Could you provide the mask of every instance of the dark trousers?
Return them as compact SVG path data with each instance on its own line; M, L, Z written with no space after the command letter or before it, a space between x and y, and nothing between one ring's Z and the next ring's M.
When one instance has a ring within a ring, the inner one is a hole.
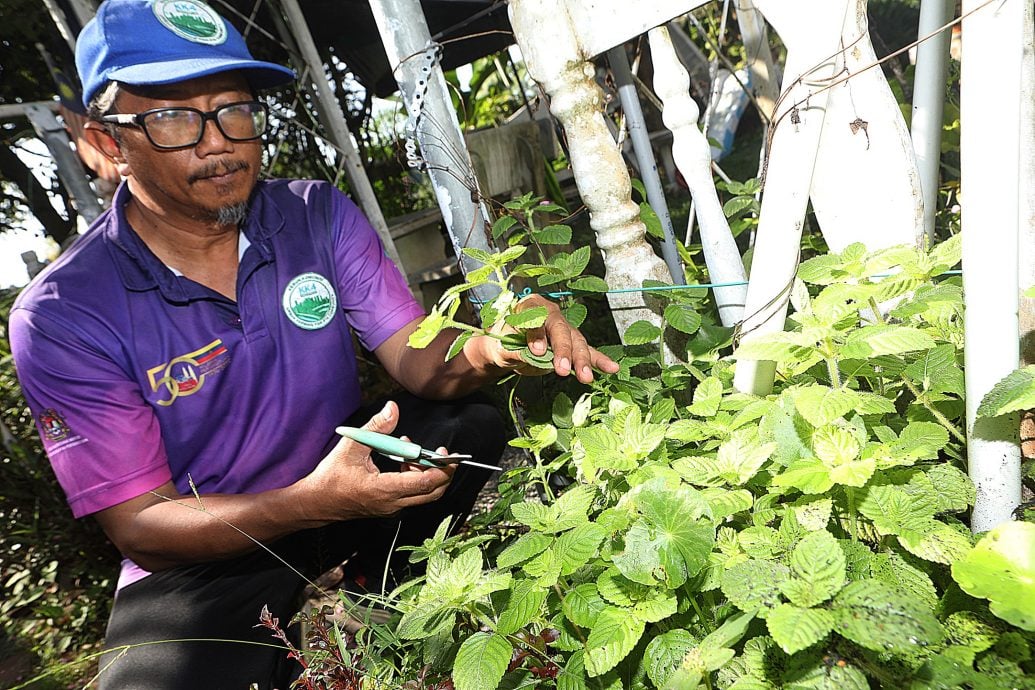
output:
M421 544L447 516L455 516L457 526L465 519L491 471L460 466L442 500L407 510L392 518L353 520L297 533L239 558L160 571L117 591L107 631L99 685L102 690L150 689L187 690L244 690L254 683L262 690L287 689L300 668L265 628L255 628L264 605L284 628L301 607L305 581L271 554L271 550L311 580L347 559L361 565L371 590L378 588L387 561L395 577L403 576L408 553L390 553L392 546ZM499 411L481 395L456 401L430 402L404 394L391 397L400 405L400 421L394 435L405 435L431 449L444 446L452 452L471 454L476 462L497 464L506 438ZM382 407L376 405L357 412L347 423L360 426ZM399 465L385 459L382 469L397 470Z

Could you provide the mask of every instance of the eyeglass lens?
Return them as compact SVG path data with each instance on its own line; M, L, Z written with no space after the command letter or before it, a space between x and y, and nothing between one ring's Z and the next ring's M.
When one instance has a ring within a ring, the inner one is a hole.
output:
M143 119L143 125L155 145L172 148L194 145L202 139L205 118L203 113L194 109L170 108L148 113ZM223 135L228 139L235 141L243 141L257 138L265 132L267 124L266 112L261 103L250 102L223 106L215 111L215 121Z

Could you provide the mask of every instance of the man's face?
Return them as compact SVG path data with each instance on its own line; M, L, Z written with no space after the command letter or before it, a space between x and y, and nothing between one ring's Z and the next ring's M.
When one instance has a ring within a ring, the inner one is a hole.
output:
M127 177L134 196L164 212L207 222L217 221L230 209L245 205L257 181L261 160L261 140L229 141L212 121L205 122L202 139L195 146L171 150L159 149L153 146L141 128L121 127L120 150L123 160L120 170ZM226 72L168 85L140 88L128 87L120 93L116 105L119 113L138 113L156 108L189 107L208 112L231 103L254 100L254 96L245 78L239 72Z

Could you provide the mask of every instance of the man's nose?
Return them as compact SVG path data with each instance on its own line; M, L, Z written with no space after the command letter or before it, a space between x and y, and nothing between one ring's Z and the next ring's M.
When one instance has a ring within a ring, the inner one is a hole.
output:
M207 155L213 153L220 153L234 150L234 143L226 137L218 126L215 118L209 118L204 121L203 126L202 137L195 148L199 155Z

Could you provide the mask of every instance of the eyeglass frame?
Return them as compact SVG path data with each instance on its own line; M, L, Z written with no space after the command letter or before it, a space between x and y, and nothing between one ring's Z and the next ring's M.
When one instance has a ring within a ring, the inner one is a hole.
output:
M132 126L141 129L153 147L163 150L176 150L195 146L204 138L205 126L208 121L212 121L222 136L231 142L244 142L251 141L261 138L269 128L269 108L264 102L253 100L229 103L207 112L196 108L185 106L179 106L155 108L132 114L114 114L102 116L99 121L108 124L113 124L119 126ZM189 111L199 114L202 119L197 138L194 142L174 146L170 146L156 143L144 122L146 117L155 113L164 111ZM242 105L258 105L264 115L264 126L263 131L254 136L243 138L232 137L226 133L218 119L218 113L228 108Z

